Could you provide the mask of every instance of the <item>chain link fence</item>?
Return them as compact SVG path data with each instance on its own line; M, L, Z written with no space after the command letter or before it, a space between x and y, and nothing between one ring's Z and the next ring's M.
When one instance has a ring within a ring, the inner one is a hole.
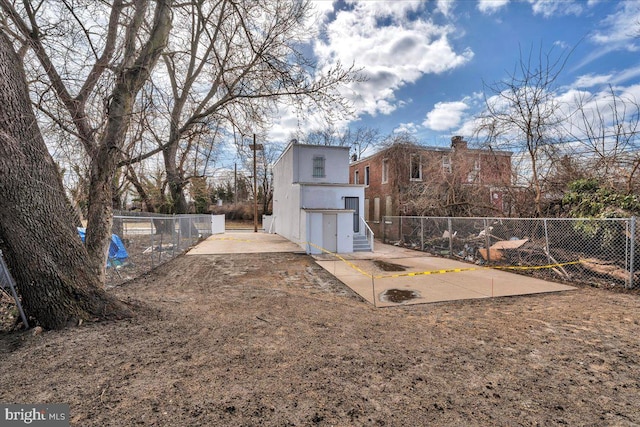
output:
M513 270L547 279L586 284L604 287L623 286L631 289L639 284L637 270L640 265L637 248L638 236L635 229L636 218L614 219L577 219L477 218L423 217L388 217L383 217L381 238L383 242L483 265Z
M133 212L118 212L114 215L112 233L119 237L128 255L126 258L117 257L110 257L107 264L107 286L113 286L138 276L177 256L212 234L212 215L168 215Z

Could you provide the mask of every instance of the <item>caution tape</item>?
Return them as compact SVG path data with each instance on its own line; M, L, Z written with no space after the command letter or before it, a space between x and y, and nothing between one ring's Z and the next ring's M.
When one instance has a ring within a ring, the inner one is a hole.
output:
M336 253L328 250L311 242L301 242L300 245L302 246L306 245L314 247L322 252L333 256L346 264L353 269L366 276L373 279L378 279L421 276L465 272L483 270L533 270L546 269L578 264L582 263L583 260L574 261L562 263L549 264L540 266L490 266L446 269L433 270L418 272L401 273L389 275L374 275L365 271L353 263ZM253 240L232 238L214 238L213 240L221 240L246 242L253 243L257 241Z
M331 255L334 256L348 265L355 270L368 277L372 278L375 277L371 274L359 268L359 267L352 263L347 260L336 253L328 251L328 250L317 245L311 242L306 242L302 243L307 245L312 246L321 251Z
M257 241L255 240L242 239L232 238L215 238L209 240L216 241L234 241L245 242L254 243Z
M402 273L390 275L385 275L373 276L373 278L378 279L388 278L407 277L425 275L430 275L462 272L484 270L490 270L494 269L499 270L532 270L552 268L582 263L582 259L578 261L575 261L563 263L550 264L541 266L495 266L475 267L451 269L446 269L418 272Z
M310 242L304 242L301 244L312 246L322 252L326 253L335 257L351 267L351 268L368 277L375 279L421 276L464 272L495 269L498 270L531 270L546 269L578 264L582 263L582 260L561 263L549 264L541 266L493 266L475 267L448 269L430 270L428 271L401 273L389 275L374 275L365 271L336 253L330 251L322 247Z

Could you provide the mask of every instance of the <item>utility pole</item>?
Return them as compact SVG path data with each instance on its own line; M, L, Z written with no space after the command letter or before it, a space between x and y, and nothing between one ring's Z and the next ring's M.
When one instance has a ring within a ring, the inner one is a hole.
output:
M234 163L234 206L237 205L238 201L237 192L238 191L237 184L237 163Z
M257 211L258 213L257 204L258 203L257 196L257 166L256 164L257 150L261 150L264 148L262 144L256 144L256 135L254 132L253 137L253 143L251 147L253 151L253 178L254 184L253 188L254 192L254 232L257 232L258 226L258 222Z

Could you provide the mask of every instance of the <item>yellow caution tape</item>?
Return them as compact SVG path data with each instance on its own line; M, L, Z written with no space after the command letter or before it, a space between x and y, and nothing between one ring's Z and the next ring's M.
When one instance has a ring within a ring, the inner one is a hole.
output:
M375 277L361 269L354 264L345 259L336 253L331 252L313 243L309 242L304 242L304 244L307 244L316 248L321 251L329 254L334 256L348 265L355 270L368 277Z
M240 239L234 238L215 238L210 240L219 241L234 241L245 242L254 243L257 241L255 240Z
M390 275L374 275L363 270L336 253L330 251L311 242L303 242L304 245L312 246L325 253L332 255L363 275L375 279L393 278L402 277L409 277L427 275L454 273L482 270L498 269L499 270L530 270L545 269L578 264L584 262L581 260L562 263L551 264L540 266L495 266L475 267L448 269L432 270L428 271L416 272L402 273Z
M551 264L540 266L496 266L474 267L449 269L445 269L416 272L402 273L390 275L374 275L363 270L359 267L344 258L338 254L328 250L311 242L301 242L301 246L307 245L312 246L324 253L326 253L335 257L360 273L370 278L377 279L407 277L453 273L482 270L496 269L499 270L532 270L552 268L578 264L583 262L583 260L561 263ZM213 240L221 240L236 241L254 243L256 240L251 240L232 238L214 238Z
M417 272L403 273L391 275L386 275L374 276L374 278L379 279L386 278L407 277L423 275L427 275L451 273L482 270L500 269L503 270L529 270L553 268L568 265L580 264L582 260L569 262L552 264L540 266L497 266L475 267L452 269L433 270L429 271Z

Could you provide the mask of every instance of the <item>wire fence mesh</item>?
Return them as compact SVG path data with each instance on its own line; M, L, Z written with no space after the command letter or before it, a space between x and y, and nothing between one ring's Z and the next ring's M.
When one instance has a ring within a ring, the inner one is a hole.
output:
M133 212L118 212L114 217L113 222L112 233L119 237L127 253L127 258L110 258L107 264L107 285L112 286L140 275L171 259L180 254L212 234L212 215L168 215Z
M639 286L637 269L640 265L637 248L638 238L635 228L636 218L615 219L499 218L402 217L388 217L383 217L381 238L384 242L479 264L511 269L543 278L605 287L622 286L629 288Z

